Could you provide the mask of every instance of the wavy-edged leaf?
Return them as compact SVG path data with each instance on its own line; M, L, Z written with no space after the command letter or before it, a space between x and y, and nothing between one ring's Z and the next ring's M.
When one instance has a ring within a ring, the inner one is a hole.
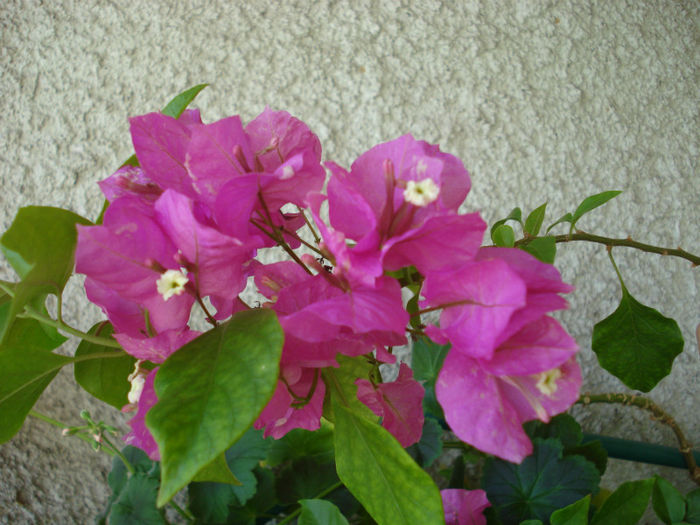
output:
M120 358L102 358L86 360L76 362L74 369L74 376L79 385L93 396L119 409L128 403L127 397L131 386L127 378L134 369L136 359L125 352ZM76 350L76 357L101 354L114 349L83 340ZM111 324L105 321L96 324L89 330L88 334L106 337L112 336L113 328Z
M634 525L639 521L646 510L654 483L654 478L644 480L627 482L622 484L608 497L600 508L593 517L591 521L591 525Z
M158 480L140 473L130 476L116 500L112 503L108 518L109 525L131 525L135 524L146 525L166 525L164 513L156 508L156 497L158 490Z
M547 203L543 204L531 212L526 219L523 228L524 232L532 236L536 236L538 235L544 220L546 209Z
M601 366L632 389L648 392L662 379L669 374L675 357L682 352L684 343L682 334L675 320L665 317L656 310L640 303L622 286L622 299L618 307L611 315L594 326L592 342L592 348L596 355Z
M283 333L274 311L263 309L240 312L229 321L212 329L181 348L167 359L161 366L155 380L155 387L159 402L147 413L146 422L158 444L161 457L162 481L157 504L162 506L194 477L199 470L232 445L252 424L271 397L276 388L283 337Z
M328 501L319 499L303 499L299 500L302 510L298 520L298 525L348 525L347 519L341 514L339 509L332 503Z
M396 523L420 523L426 525L443 525L444 519L441 498L437 487L428 474L420 468L393 437L382 427L358 415L341 404L334 391L332 398L335 417L335 444L337 473L341 480L375 520L381 525L392 525Z

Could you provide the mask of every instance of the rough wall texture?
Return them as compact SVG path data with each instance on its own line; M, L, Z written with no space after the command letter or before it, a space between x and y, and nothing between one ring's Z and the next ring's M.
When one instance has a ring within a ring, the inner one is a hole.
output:
M694 0L570 2L542 1L389 2L155 1L4 1L0 7L0 182L1 227L6 230L19 207L30 203L62 206L95 218L102 202L96 184L131 154L126 116L157 110L175 93L200 82L212 83L196 100L207 122L238 112L248 121L268 104L301 117L316 131L325 147L324 157L346 165L371 145L409 132L461 157L472 174L473 188L464 209L480 209L488 222L503 217L516 204L527 211L548 200L551 218L573 209L583 196L608 189L625 190L615 201L580 222L581 229L700 252L698 159L699 127L700 5ZM80 442L61 437L55 428L31 418L11 442L0 447L0 523L87 523L106 503L105 477L108 461ZM700 412L697 408L700 361L694 333L699 320L700 274L688 262L620 249L614 251L629 290L641 301L678 320L687 342L671 373L650 395L681 421L690 438L700 443ZM578 287L562 320L580 343L587 391L625 391L623 384L595 367L590 345L592 324L614 311L620 292L604 249L582 244L560 245L559 265L566 280ZM629 408L596 407L573 411L586 431L674 445L672 433ZM74 425L84 407L113 422L122 416L96 407L77 389L67 369L40 399L37 409ZM641 478L660 471L686 493L691 487L683 472L614 461L604 482L613 488L625 476ZM98 317L97 309L83 306L79 280L68 288L66 319L85 329ZM12 275L4 265L2 279Z

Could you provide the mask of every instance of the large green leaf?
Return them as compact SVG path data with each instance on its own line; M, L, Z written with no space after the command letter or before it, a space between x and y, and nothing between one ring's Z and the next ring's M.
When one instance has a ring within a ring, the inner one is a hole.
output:
M108 525L163 525L167 523L164 518L163 512L157 509L155 503L158 490L158 480L141 473L129 476L127 483L122 488L119 495L112 504L108 517Z
M125 352L121 358L100 358L80 361L75 364L74 373L76 381L90 394L120 410L128 402L127 397L131 386L127 377L133 372L136 359ZM87 356L97 354L102 354L113 349L92 342L82 341L76 351L76 357ZM113 326L107 322L99 322L90 329L89 334L108 337L113 334Z
M684 497L676 488L663 478L656 476L653 490L652 491L652 502L655 513L665 524L670 524L682 521L686 513L686 502Z
M20 318L15 320L11 328L7 332L0 348L0 353L5 346L26 346L38 349L52 350L62 345L67 339L54 328L31 318ZM10 296L0 292L0 334L4 332L9 323L12 305L12 300ZM43 314L47 314L45 309L41 304L37 304L33 306Z
M600 476L595 466L580 456L563 456L563 446L559 440L535 438L533 442L534 452L519 465L493 458L486 462L482 484L487 493L487 497L505 523L517 523L526 519L539 519L546 522L554 511L570 504L597 490Z
M323 375L329 390L333 387L339 394L345 405L359 415L371 421L377 421L378 417L363 403L357 397L357 387L354 382L358 378L366 379L375 371L373 365L369 363L364 356L350 357L338 354L336 358L340 368L329 368L324 370ZM324 407L324 416L326 415L326 411ZM332 415L328 413L328 418Z
M11 226L0 239L0 249L22 280L15 287L11 310L5 333L18 313L22 312L26 304L35 299L41 298L50 293L60 295L73 270L75 245L77 241L76 224L91 224L88 220L67 210L49 207L28 206L19 210ZM5 339L2 333L0 339Z
M254 468L263 460L266 458L268 449L271 443L271 439L263 439L263 430L256 430L251 428L225 452L226 460L231 471L241 483L240 485L232 486L232 490L239 504L243 505L255 494L257 485L257 479L253 472Z
M411 367L413 369L415 380L422 381L425 389L425 394L423 400L423 404L424 412L433 416L444 421L444 414L442 409L437 400L435 393L435 384L445 358L450 347L449 345L443 346L437 344L426 337L419 337L413 343Z
M302 510L298 520L298 525L348 525L347 519L341 514L339 509L329 501L317 499L304 499L299 500Z
M424 421L421 437L418 443L412 445L405 450L416 460L418 464L425 468L429 467L442 453L443 447L442 436L444 432L439 423L432 417L426 417Z
M218 483L206 482L192 482L188 486L189 511L197 518L198 523L215 524L221 524L226 523L229 515L229 506L233 505L237 502L230 485Z
M334 458L332 425L322 418L320 428L315 431L311 431L299 428L291 431L281 438L271 442L266 461L269 466L274 467L286 461L303 458L310 458L322 463L330 461Z
M428 474L418 466L395 439L386 430L345 407L333 392L332 398L335 417L335 441L337 473L341 480L375 520L381 525L392 525L398 523L420 523L424 525L444 525L443 509L439 490Z
M229 321L216 327L184 346L168 358L161 366L155 380L155 388L159 402L147 413L146 422L158 444L161 455L162 477L157 505L162 506L194 477L197 472L232 445L248 429L270 399L276 387L283 339L283 333L274 311L263 309L240 312Z
M682 352L684 343L682 335L675 320L665 317L656 310L639 303L627 290L623 284L621 302L616 310L610 316L596 324L593 331L592 346L601 366L619 379L631 389L649 392L662 379L669 374L675 357Z
M651 478L645 480L626 482L619 486L605 501L601 507L596 513L591 521L591 525L634 525L640 520L646 509L655 479Z
M552 513L550 519L551 525L587 525L590 502L590 494L588 496Z
M193 480L196 482L212 482L235 485L243 485L232 472L226 460L225 454L223 452L211 462L198 471Z

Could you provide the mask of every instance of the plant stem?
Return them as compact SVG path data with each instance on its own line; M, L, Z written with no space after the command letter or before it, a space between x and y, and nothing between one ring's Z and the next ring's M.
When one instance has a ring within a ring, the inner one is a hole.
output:
M700 264L700 256L692 254L680 248L668 248L651 245L639 242L629 238L623 239L600 236L591 234L580 230L575 233L554 236L555 242L559 243L575 241L585 241L603 244L609 247L620 246L631 247L643 251L668 256L673 256L683 258L689 261L696 267ZM532 237L525 239L521 239L515 242L516 247L531 241Z
M29 415L33 417L60 428L63 429L69 428L69 426L57 420L51 418L45 415L34 410L30 410ZM76 433L75 436L84 441L88 443L92 443L93 439L89 436L80 433ZM105 449L106 453L111 456L115 454L110 450Z
M343 482L338 482L325 489L318 494L312 499L321 499L342 486L343 486ZM302 509L301 506L294 511L288 515L281 521L277 525L283 525L291 521L301 513Z
M302 208L298 206L297 207L297 208L300 213L304 219L304 220L312 235L317 245L321 243L321 239L319 235L315 230L313 226L306 216Z
M600 403L621 404L629 406L633 406L651 412L652 418L670 427L674 433L680 445L679 449L684 458L691 477L696 484L700 485L700 468L697 464L692 450L692 446L675 420L659 406L649 399L641 396L617 393L596 394L598 395L586 394L582 395L577 402L586 406L592 403Z
M34 319L42 323L56 328L89 342L103 346L120 349L121 351L121 345L115 340L111 338L107 338L91 335L76 329L62 322L43 315L36 310L26 305L24 316Z
M124 464L127 469L132 475L135 473L135 469L131 463L127 459L123 454L103 433L101 438L107 445L121 460ZM106 449L108 447L102 447Z

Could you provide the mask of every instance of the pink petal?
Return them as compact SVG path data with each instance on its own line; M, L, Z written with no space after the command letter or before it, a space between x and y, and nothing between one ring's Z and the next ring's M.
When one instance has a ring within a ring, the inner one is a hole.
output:
M148 177L141 167L127 165L122 167L106 179L98 183L103 193L108 201L112 202L118 198L127 195L140 197L147 203L151 204L159 197L163 190L154 182Z
M183 330L169 330L161 333L153 337L135 337L124 334L117 333L114 336L127 353L138 359L143 359L151 362L160 364L173 353L183 346L199 336L202 332L192 331L187 328Z
M132 430L125 435L123 439L128 444L141 449L148 454L149 458L154 461L159 461L160 457L157 445L152 435L146 426L145 419L147 413L153 405L157 403L157 398L154 387L154 379L158 369L157 367L150 372L146 378L142 392L138 402L138 408L137 412L128 423Z
M486 525L487 521L483 515L483 511L490 506L485 491L481 490L446 489L441 491L442 498L445 516L446 525Z

